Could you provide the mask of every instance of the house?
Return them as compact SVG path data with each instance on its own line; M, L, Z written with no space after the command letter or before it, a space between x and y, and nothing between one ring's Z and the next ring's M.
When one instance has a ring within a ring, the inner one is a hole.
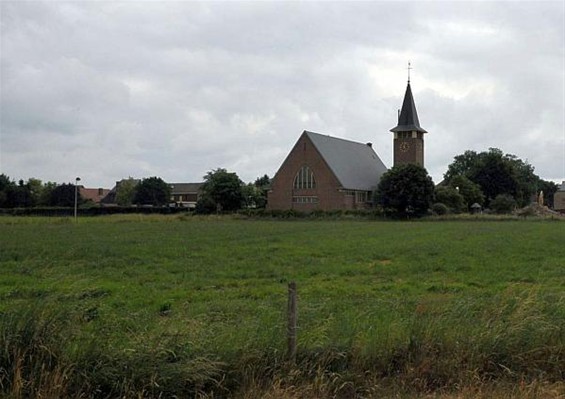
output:
M565 181L563 181L561 185L554 195L554 210L560 212L565 213Z
M284 161L273 179L268 195L267 209L275 210L294 209L307 212L318 209L322 210L349 209L366 209L372 206L373 193L387 168L373 149L371 143L361 143L308 131L304 131ZM424 166L424 134L428 133L420 125L410 85L409 79L401 109L399 113L397 126L391 129L393 133L394 165L413 164Z
M110 193L111 189L97 188L86 188L83 186L79 186L79 192L82 199L87 201L91 201L96 204L100 204L106 196Z
M171 204L182 207L193 208L196 206L196 203L200 197L201 193L201 188L204 183L170 183L171 193Z
M135 179L130 177L130 178L117 181L115 185L107 194L101 201L100 203L105 206L116 206L118 203L118 198L117 200L118 192L121 187L129 186L130 187L134 187L141 182L141 179Z
M387 169L372 147L371 143L361 143L311 132L304 131L274 177L268 195L267 209L294 209L302 211L344 209L365 209L371 206L373 193L382 175Z

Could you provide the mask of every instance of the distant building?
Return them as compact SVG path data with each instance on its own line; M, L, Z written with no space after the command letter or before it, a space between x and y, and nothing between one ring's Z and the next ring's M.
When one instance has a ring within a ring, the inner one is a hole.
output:
M133 180L134 184L136 185L140 183L142 179L136 179L130 178L128 179L123 179L119 181L116 182L116 184L101 201L102 206L103 205L110 206L116 206L117 204L117 194L120 187L120 185L129 180Z
M366 209L372 205L372 195L382 175L387 169L372 147L371 143L360 143L311 132L304 131L274 177L268 195L267 209L294 209L302 211L345 209Z
M393 143L394 153L394 166L405 164L415 164L424 167L424 136L427 132L420 125L410 85L409 79L404 98L402 108L399 114L398 121L398 125L390 130L394 135Z
M110 192L110 189L98 188L86 188L82 186L79 186L79 191L80 195L84 200L88 201L92 201L93 203L100 204L104 199Z
M169 185L171 189L171 203L181 207L194 208L201 194L201 188L204 183L170 183Z
M274 177L268 195L267 209L295 209L301 211L347 209L364 209L372 206L373 193L387 168L373 149L371 143L360 143L311 132L304 131ZM424 134L428 133L420 125L410 85L409 79L402 106L398 116L398 125L390 130L394 133L393 144L394 165L413 164L424 166Z
M561 212L565 212L565 181L563 181L561 185L557 191L554 195L554 210Z

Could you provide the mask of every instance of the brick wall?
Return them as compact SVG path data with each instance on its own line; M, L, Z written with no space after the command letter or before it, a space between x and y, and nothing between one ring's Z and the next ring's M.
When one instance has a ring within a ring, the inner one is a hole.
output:
M294 209L307 212L318 209L323 210L348 209L365 208L365 204L356 204L354 197L342 191L341 185L308 137L304 133L289 154L273 179L268 197L267 209L275 209L279 210ZM302 189L294 189L293 184L296 174L305 164L313 171L316 182L316 188ZM317 197L318 203L302 202L304 203L293 202L293 197L302 197L303 199Z
M424 167L424 142L422 133L418 133L418 137L399 138L395 138L393 143L394 149L394 165L411 164L416 164Z

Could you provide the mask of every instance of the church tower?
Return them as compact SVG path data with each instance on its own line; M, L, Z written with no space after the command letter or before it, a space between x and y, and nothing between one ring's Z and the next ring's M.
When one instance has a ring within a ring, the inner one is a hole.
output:
M393 158L394 166L405 164L415 164L424 167L424 134L428 132L420 126L418 117L410 85L410 77L408 74L408 82L401 110L398 119L398 125L389 131L394 132L393 150L394 154Z

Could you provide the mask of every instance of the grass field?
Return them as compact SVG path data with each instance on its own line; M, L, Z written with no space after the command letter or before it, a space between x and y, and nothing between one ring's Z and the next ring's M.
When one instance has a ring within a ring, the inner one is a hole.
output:
M292 221L245 220L217 217L201 218L186 216L138 216L134 215L78 219L0 218L0 346L0 386L2 394L13 397L206 397L436 397L440 398L511 397L565 398L565 223L557 221L453 221L383 222L352 220ZM299 296L298 358L295 366L285 362L287 282L297 281Z

